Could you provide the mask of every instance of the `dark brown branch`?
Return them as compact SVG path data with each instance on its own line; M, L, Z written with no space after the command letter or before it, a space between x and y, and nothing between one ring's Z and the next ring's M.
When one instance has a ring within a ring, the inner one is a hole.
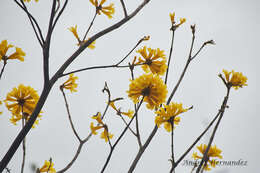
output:
M66 8L68 1L69 0L65 0L65 2L62 8L57 16L54 20L52 28L53 31L55 27L57 22L64 11L65 7ZM56 12L55 13L56 15Z
M124 13L125 17L127 17L127 12L126 7L123 0L120 0Z
M55 81L59 78L62 77L63 72L64 72L69 65L77 58L79 54L83 51L94 41L100 37L118 28L124 24L136 15L146 4L150 2L150 0L144 0L143 3L142 3L137 7L135 11L130 14L130 15L125 18L121 20L115 24L101 31L93 36L87 41L78 48L73 55L68 58L67 60L59 69L55 74L51 80L52 81L54 82Z
M19 1L23 4L22 5L16 0L14 0L15 2L27 15L33 28L35 34L38 41L42 48L44 40L43 37L41 29L39 26L37 21L36 20L27 9L27 8L23 1L21 0ZM37 27L37 31L36 29Z
M0 81L1 79L1 78L5 69L6 65L7 65L7 61L5 56L2 57L4 58L2 58L4 63L0 73Z

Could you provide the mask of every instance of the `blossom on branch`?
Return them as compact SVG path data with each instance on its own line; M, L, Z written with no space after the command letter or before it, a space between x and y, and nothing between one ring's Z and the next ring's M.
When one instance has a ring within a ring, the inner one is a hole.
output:
M73 34L75 38L76 38L78 42L77 46L80 46L89 40L84 40L82 41L79 37L77 31L77 26L76 24L74 28L73 26L69 28L68 28ZM88 47L88 48L93 49L95 48L95 45L96 41L93 41Z
M207 155L209 164L204 165L204 170L208 171L211 170L210 166L215 167L217 162L215 159L210 159L213 157L221 159L224 158L221 155L221 153L222 151L214 145L215 146L210 146L210 148ZM206 144L202 144L199 146L197 146L197 148L200 152L203 155L201 156L199 156L197 152L194 152L192 156L195 160L198 159L202 159L205 152L207 148L207 145Z
M98 123L98 125L94 126L94 124L92 121L90 125L91 132L92 134L97 135L97 132L96 131L100 129L104 129L104 130L101 134L100 138L105 140L105 142L108 142L108 140L113 138L114 135L108 132L108 128L106 124L104 124L101 118L101 114L99 111L98 114L93 116L92 115L92 119L95 119Z
M186 22L186 18L180 18L180 22L177 24L176 25L175 16L175 12L169 14L171 21L172 25L171 29L174 30L176 29L181 25Z
M160 104L164 103L166 99L167 93L167 88L163 81L158 75L149 74L145 74L133 80L131 80L131 82L129 86L129 90L127 91L128 95L133 101L136 104L139 100L140 102L140 97L143 97L143 101L147 103L147 108L150 109L158 108Z
M28 120L31 114L32 114L39 99L39 96L36 90L29 86L25 86L22 84L20 84L17 88L13 88L13 90L7 94L6 98L4 101L8 110L11 111L12 115L12 118L9 120L15 125L17 124L15 123L23 118L26 120ZM35 124L38 124L38 120L37 121L36 119ZM42 117L41 116L39 113L38 118Z
M118 107L117 109L114 102L116 101L112 101L109 103L109 107L110 106L116 111L118 115L125 115L129 117L130 118L132 118L134 113L135 112L129 109L128 112L123 112L119 109L121 108L118 109Z
M231 86L235 89L237 90L238 88L242 88L243 86L247 86L247 78L246 76L242 76L244 75L240 72L236 72L233 70L230 72L226 71L228 70L223 69L223 72L225 76L226 83Z
M53 168L54 164L55 163L45 160L45 162L43 166L39 169L40 173L45 172L52 173L56 173L56 170Z
M142 65L142 69L147 73L151 72L154 74L162 75L166 72L167 68L166 61L166 57L163 50L158 49L160 48L154 49L150 48L146 49L148 48L145 45L143 48L138 50L137 53L138 53L143 57L141 58L140 56L138 62L135 64L145 64L143 65ZM147 51L148 49L148 53Z
M164 128L169 132L173 131L172 130L172 125L173 123L177 125L178 125L180 121L180 117L178 115L187 111L189 109L185 109L183 108L181 102L180 104L172 102L168 105L165 105L154 113L158 115L155 117L155 123L159 128L161 124L164 124Z
M9 44L8 44L7 40L3 40L0 44L0 61L3 60L5 64L7 60L12 59L17 59L21 61L24 61L24 56L26 55L25 52L23 52L21 48L16 47L16 51L10 55L9 56L6 54L9 48L15 47L13 45Z
M63 89L64 88L70 90L71 92L75 92L77 91L76 89L78 85L76 82L76 81L78 78L76 75L75 77L73 73L69 75L69 79L63 83L63 84L59 87Z
M111 19L113 14L114 14L115 10L114 8L114 4L112 2L111 4L107 6L103 6L103 4L107 1L105 0L101 0L100 4L98 4L98 0L90 0L90 1L96 8L96 10L97 14L101 15L101 12L107 16L107 17Z

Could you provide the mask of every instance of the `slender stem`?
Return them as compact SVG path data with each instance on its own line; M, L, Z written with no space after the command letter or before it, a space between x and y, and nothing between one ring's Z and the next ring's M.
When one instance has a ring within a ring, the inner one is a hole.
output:
M83 38L83 42L86 38L86 37L90 30L93 25L95 19L97 15L97 11L96 11L94 16L85 34Z
M77 151L74 156L70 162L66 167L61 170L57 171L57 173L63 173L69 169L76 160L78 157L81 151L82 147L85 142L80 142L78 147Z
M141 39L137 42L137 43L130 51L123 59L119 61L116 65L117 66L123 62L136 48L137 47L142 43L143 40L144 42L144 38L143 38Z
M61 77L66 76L73 73L77 73L82 71L86 71L95 69L99 69L114 68L128 68L131 66L129 65L121 65L123 66L115 65L105 65L101 66L96 66L84 68L77 70L62 74ZM138 66L143 65L145 64L136 64L133 66Z
M65 0L65 2L62 8L57 16L54 20L52 28L53 31L55 27L57 22L64 11L67 5L68 1L69 0ZM56 11L55 14L57 11L56 9ZM60 0L59 1L60 3Z
M199 172L201 169L204 163L204 167L206 165L209 158L208 157L208 153L214 138L217 130L219 126L220 122L223 117L225 110L227 106L227 102L229 97L230 89L230 87L227 87L227 93L223 101L220 111L221 112L217 122L215 126L211 136L209 142L205 151L203 155L203 157L200 163L198 169L197 167L196 173L200 173Z
M2 67L0 75L0 81L3 74L5 68L7 64L7 62L4 58L3 62L4 61L3 67Z
M172 167L170 171L170 173L174 172L175 159L174 156L174 118L176 117L171 118L173 119L171 122L171 131L172 129L171 134L171 159Z
M126 7L123 0L120 0L124 13L125 17L127 17L127 12Z
M119 115L123 121L126 126L128 125L128 124L122 115ZM137 136L137 134L133 131L131 127L130 126L128 127L131 132L134 136Z
M219 116L220 114L220 112L217 113L217 114L209 124L206 128L196 139L191 145L182 155L175 163L174 166L175 169L178 165L185 157L192 149L199 141L209 129L213 124Z
M60 89L62 93L65 103L65 105L67 112L70 124L74 134L78 140L79 142L83 142L82 141L77 132L75 129L74 125L72 121L71 114L69 108L68 102L64 91L61 85Z
M43 37L41 29L39 26L37 21L36 20L27 9L27 8L23 1L21 0L19 1L23 4L22 5L16 0L14 0L15 2L27 15L33 28L35 34L38 41L42 48L44 40ZM36 29L37 27L37 31Z
M169 70L170 66L171 60L172 55L173 47L174 40L175 30L172 30L172 38L170 51L169 56L167 67L165 78L165 84L167 84Z
M144 99L143 97L139 104L137 108L137 110L134 115L125 128L122 132L121 134L113 145L110 150L110 152L102 169L101 172L102 173L104 172L109 162L113 152L115 148L119 142L122 138L129 127L131 123L135 117L141 106L143 102L143 98Z
M24 138L22 143L23 155L22 160L21 173L25 172L24 171L25 160L26 152L26 138ZM22 118L22 128L24 128L25 123L25 119L23 116Z

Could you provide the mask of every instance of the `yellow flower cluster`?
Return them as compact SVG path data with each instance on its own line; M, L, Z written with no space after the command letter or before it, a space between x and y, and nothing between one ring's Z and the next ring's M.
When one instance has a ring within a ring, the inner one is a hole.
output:
M73 73L69 75L69 79L62 84L61 87L62 88L64 88L70 90L72 92L76 92L77 90L76 89L78 85L76 82L76 81L78 78L76 75L75 77Z
M148 48L145 46L143 48L138 50L137 53L139 53L142 57L143 58L139 57L139 59L137 63L138 64L145 64L143 65L142 65L142 69L147 73L152 72L153 74L164 75L167 69L166 61L166 57L163 50L158 49L160 48L154 49L150 48L146 49ZM147 51L148 49L148 53Z
M112 3L108 6L103 6L103 4L107 1L105 0L101 0L100 4L98 4L98 0L90 0L90 1L96 8L96 10L97 14L101 15L101 12L107 16L107 17L111 19L113 14L115 13L114 4Z
M180 121L180 117L176 117L180 114L187 111L189 109L185 109L183 108L181 102L180 104L172 102L168 105L165 105L155 112L158 115L155 118L155 123L159 128L161 124L164 124L164 128L169 132L173 131L172 130L172 123L178 125Z
M15 123L23 118L27 121L34 110L34 109L39 99L39 96L36 90L29 86L25 86L22 84L20 84L17 88L13 88L13 90L7 94L6 98L4 101L8 110L11 111L12 115L11 119L9 120L15 125L17 124ZM38 119L35 122L35 124L38 124ZM41 116L39 113L38 118L40 118Z
M105 140L106 143L108 140L113 138L113 134L112 134L108 132L108 128L106 124L104 124L101 118L101 114L99 111L98 114L92 117L92 119L95 119L98 123L97 127L96 125L95 127L93 122L92 121L90 126L92 134L97 135L97 132L96 131L103 128L105 130L101 133L100 137Z
M53 168L54 164L52 161L50 164L50 161L45 160L45 162L43 166L39 169L40 173L45 172L52 173L56 173L56 170Z
M180 22L177 24L176 25L175 16L175 12L169 14L171 21L172 25L172 29L176 29L177 28L181 25L186 22L186 18L180 18Z
M127 91L128 95L133 101L135 103L136 103L141 100L140 99L141 95L143 97L143 101L147 103L147 108L150 109L158 108L160 104L164 103L166 99L167 93L167 88L163 81L158 75L149 74L145 74L139 77L134 80L131 80L131 82L129 86L129 90Z
M238 90L236 89L241 88L244 86L247 86L246 81L247 83L247 78L246 76L242 76L244 75L240 72L236 72L233 70L230 72L226 71L228 70L223 69L223 72L225 76L225 79L228 85L231 85L234 89ZM231 77L229 76L232 75Z
M77 46L80 46L84 43L88 41L89 40L84 40L82 41L79 37L77 31L77 26L76 24L74 28L73 26L69 28L68 28L73 34L75 38L76 38L78 42ZM95 48L95 45L96 41L93 41L88 47L88 48L93 49Z
M0 61L2 60L6 63L7 60L12 59L17 59L21 61L24 61L24 56L26 55L22 50L21 48L16 47L16 51L10 55L8 57L6 54L9 48L15 47L13 45L9 44L8 44L7 40L3 40L0 44Z
M119 107L119 110L117 107L116 109L115 102L116 101L111 101L109 104L109 106L110 106L116 111L118 115L125 115L129 117L130 118L132 118L134 113L134 111L129 109L128 112L122 112Z
M207 161L211 164L208 164L204 166L204 170L208 170L207 171L211 170L210 166L214 167L216 166L216 162L218 162L214 159L211 159L212 157L216 157L220 159L222 159L221 153L222 151L214 145L215 146L211 146L208 152L207 156L209 160ZM197 146L197 148L200 152L203 155L206 150L207 146L206 144L202 144L199 146ZM192 156L195 160L198 159L202 159L203 157L204 156L200 156L196 153L198 152L194 152Z

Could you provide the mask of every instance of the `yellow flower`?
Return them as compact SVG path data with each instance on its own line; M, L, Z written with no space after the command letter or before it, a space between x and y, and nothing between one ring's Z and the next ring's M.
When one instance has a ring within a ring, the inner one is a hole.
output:
M6 98L4 101L8 110L11 111L12 115L11 119L10 120L15 126L16 124L16 122L22 119L23 116L27 121L34 110L34 109L39 99L39 96L36 90L29 86L25 86L22 84L21 84L17 87L19 88L13 88L13 90L7 94ZM38 124L38 120L37 121L36 119L35 124ZM39 113L38 118L42 117L41 116Z
M147 54L147 49L145 45L143 48L137 51L142 57L143 58L139 57L139 62L138 60L137 64L143 64L144 62L144 65L142 65L142 69L147 73L151 72L150 71L154 74L162 75L166 72L167 68L166 62L166 58L163 50L158 49L160 48L154 49L148 48L148 52ZM158 60L159 59L161 60Z
M110 133L108 133L108 132L104 127L104 131L102 132L100 137L102 138L100 139L105 139L105 142L108 142L108 139L112 139L114 135Z
M16 47L16 51L9 56L6 55L7 52L9 48L15 47L14 46L10 44L8 46L8 44L7 40L3 40L0 44L0 61L2 60L6 62L7 60L12 59L17 59L21 61L24 61L24 56L26 55L22 50L21 48Z
M2 101L0 101L0 105L2 105ZM2 114L1 110L0 112L0 116Z
M96 130L98 130L104 127L102 126L94 126L94 124L92 121L90 126L92 134L96 135L97 134Z
M158 127L160 127L161 124L164 124L164 128L169 132L172 131L172 123L178 125L180 121L180 117L176 117L180 114L187 111L189 109L185 109L183 108L181 102L180 104L172 102L168 105L165 105L155 112L158 115L155 118L155 122ZM173 121L174 118L174 123Z
M113 138L113 134L109 133L108 132L108 128L106 124L104 124L101 118L101 114L99 111L98 114L94 116L92 116L92 119L95 119L98 123L97 127L96 125L95 127L93 122L91 122L90 126L91 132L92 134L97 135L97 132L96 131L100 129L104 129L105 130L101 133L100 137L101 139L105 139L105 142L109 141L107 140Z
M175 18L175 12L169 14L171 21L172 25L172 29L174 29L174 30L184 23L186 22L186 18L180 18L180 22L177 24L176 25Z
M89 40L90 39L82 41L81 40L78 35L77 30L77 25L74 26L76 27L70 27L69 29L73 34L75 38L76 38L78 42L77 46L81 46L81 45ZM93 41L88 47L88 48L93 49L95 48L95 45L96 41Z
M40 168L40 172L57 173L55 172L57 171L53 168L54 164L53 162L49 163L51 162L46 160L45 161L44 165Z
M78 35L77 30L77 26L76 24L74 28L73 26L68 29L71 31L78 41L80 44L81 41Z
M175 24L175 12L169 14L172 24Z
M69 75L69 79L62 84L61 87L62 88L68 89L72 92L76 92L77 90L76 89L78 85L76 82L76 80L79 78L75 76L74 75L73 73Z
M242 76L244 75L240 72L236 72L233 70L230 72L226 71L228 70L223 69L223 73L224 73L227 84L232 86L233 88L237 90L238 88L242 88L243 86L247 86L246 81L247 83L247 78L246 76ZM230 77L230 74L232 74L232 77Z
M214 159L210 159L213 157L221 159L224 158L221 155L221 153L222 151L214 145L215 146L211 146L208 152L207 156L209 160L207 161L211 164L209 165L210 164L205 165L204 168L206 170L211 170L211 168L209 166L215 167L217 161ZM198 152L194 152L192 156L195 159L202 159L203 157L204 152L206 151L207 146L206 144L202 144L199 146L197 146L198 151L199 150L202 155L203 156L200 156L196 153Z
M112 101L109 103L109 107L110 105L117 113L117 114L121 115L125 115L129 117L130 118L132 118L134 113L134 111L130 110L127 111L129 112L121 112L121 110L116 108L115 104L113 103L116 101Z
M101 113L99 111L98 114L94 116L92 116L92 119L94 119L100 124L104 125L104 124L101 118Z
M105 0L101 0L100 4L98 4L98 0L90 0L90 2L96 7L96 11L100 16L101 14L101 12L107 16L108 18L112 18L112 14L113 15L115 11L114 6L114 4L112 3L108 6L103 6L103 4L107 1Z
M138 103L136 102L140 101L140 97L143 96L144 98L143 102L147 102L147 105L146 105L148 109L153 109L159 107L159 105L165 102L167 94L167 88L163 81L158 75L149 74L145 74L139 77L134 80L131 80L131 82L129 86L129 90L127 91L128 95L133 101L134 103Z

